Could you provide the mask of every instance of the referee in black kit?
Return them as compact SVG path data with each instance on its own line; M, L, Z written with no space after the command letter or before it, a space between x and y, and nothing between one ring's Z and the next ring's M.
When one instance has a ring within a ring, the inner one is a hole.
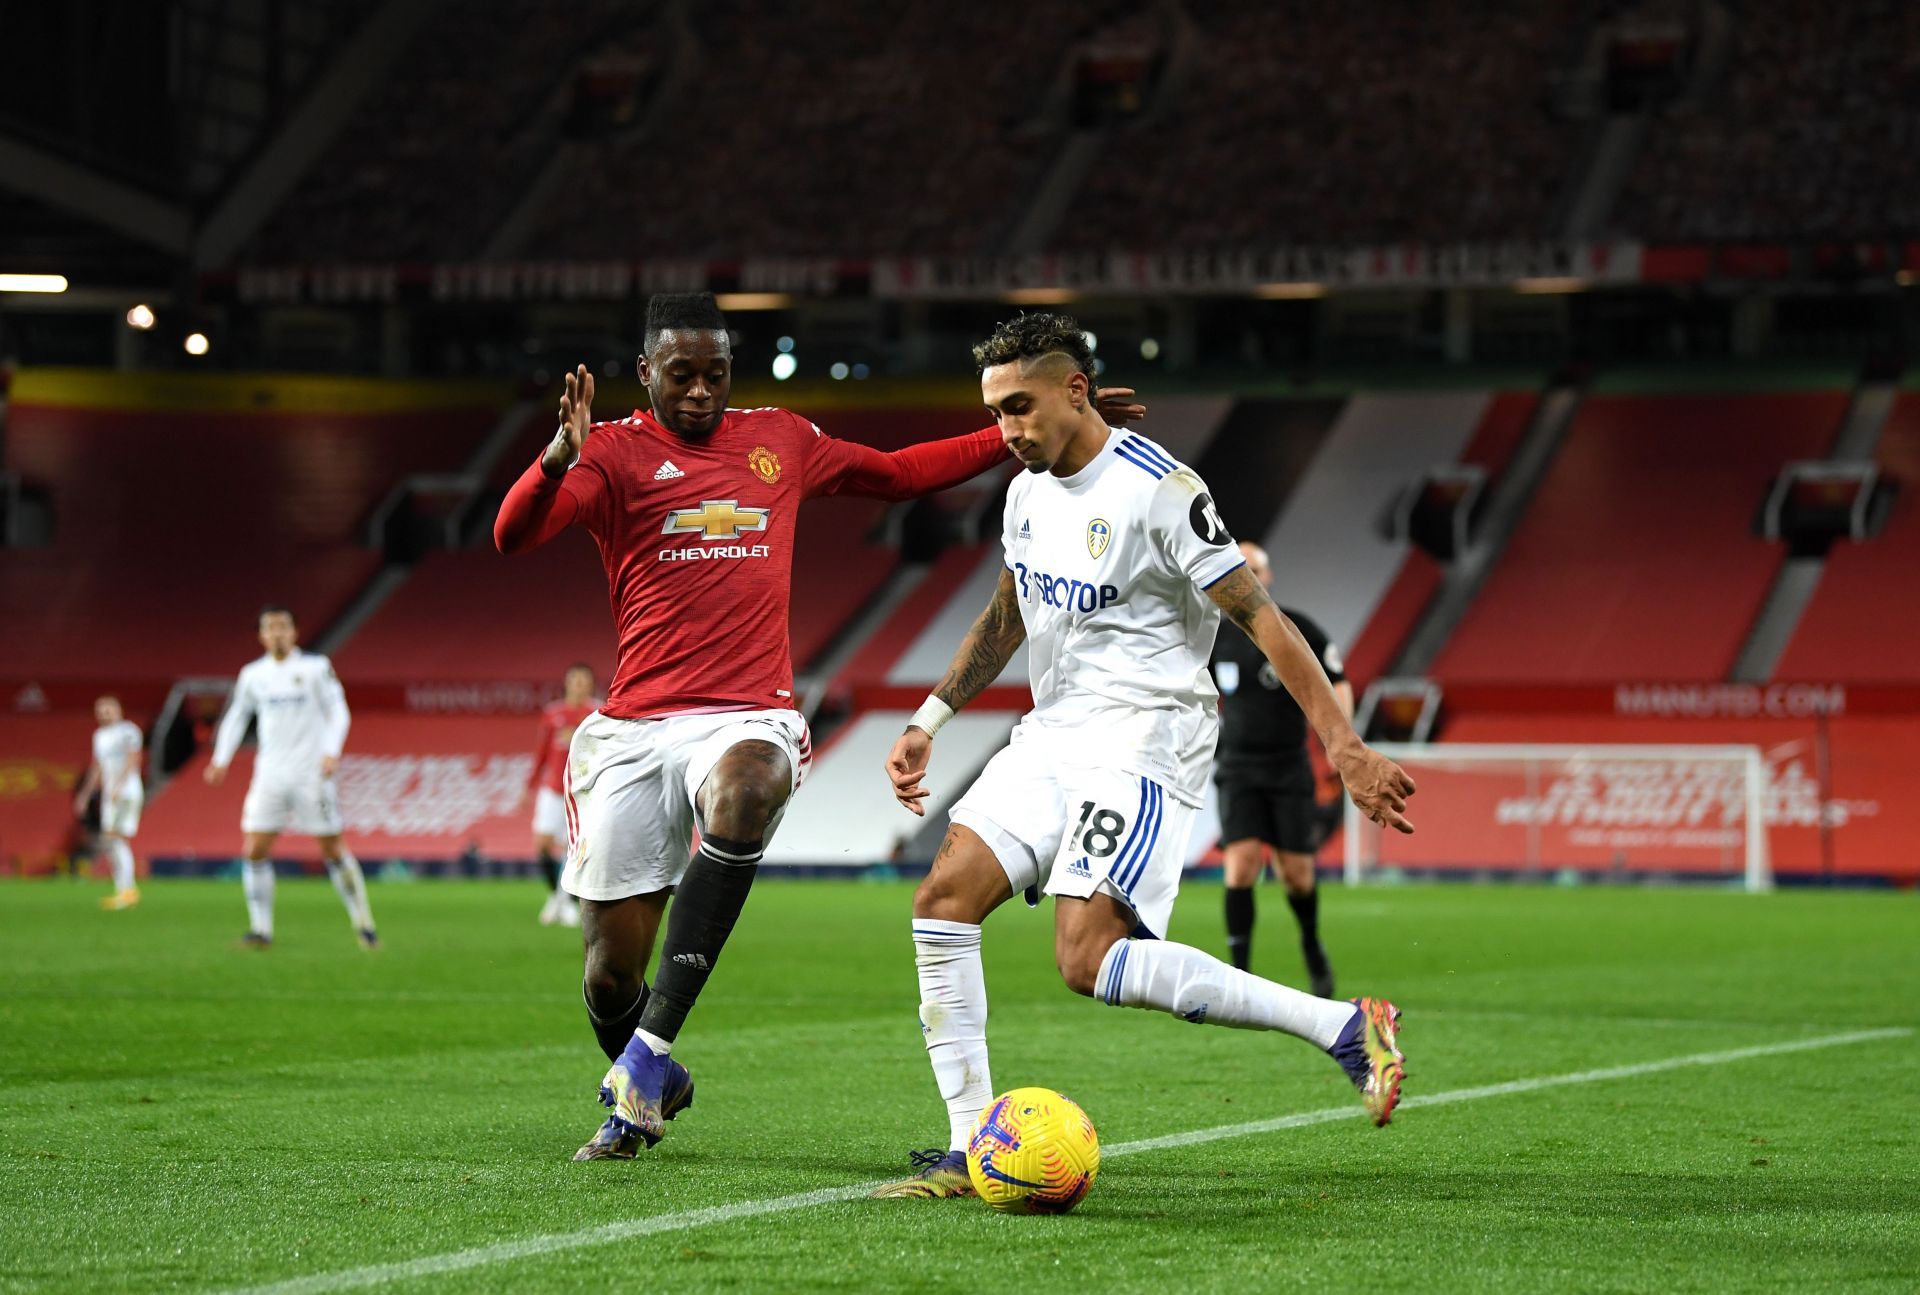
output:
M1307 750L1308 722L1260 651L1245 634L1221 634L1217 639L1210 667L1221 696L1222 722L1215 777L1220 789L1225 881L1225 915L1231 961L1237 969L1248 970L1255 913L1254 888L1266 865L1267 851L1272 850L1301 934L1301 946L1314 995L1333 997L1334 976L1318 934L1314 853L1328 831L1316 802L1314 773ZM1318 625L1295 610L1283 609L1318 657L1348 718L1353 714L1353 694L1337 649ZM1271 585L1271 570L1264 549L1244 541L1239 546L1253 575L1264 586Z

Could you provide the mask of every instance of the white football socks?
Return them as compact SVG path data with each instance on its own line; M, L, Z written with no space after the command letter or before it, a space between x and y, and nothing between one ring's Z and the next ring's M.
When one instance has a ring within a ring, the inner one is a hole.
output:
M1283 1031L1309 1041L1323 1050L1330 1049L1358 1010L1349 1002L1324 999L1240 971L1195 948L1158 940L1126 939L1114 943L1103 960L1095 982L1095 996L1107 1004L1157 1009L1195 1023L1211 1023L1237 1028Z
M347 911L355 930L371 930L374 925L362 870L357 858L349 851L343 849L339 861L326 863L328 874Z
M119 893L135 889L135 860L128 843L124 838L114 837L109 839L107 846L115 888Z
M981 930L978 925L915 917L912 927L921 997L919 1013L928 1054L950 1118L950 1149L965 1151L979 1115L993 1100L986 1039L987 999L981 955Z
M271 939L273 935L273 912L275 876L272 862L247 860L243 862L243 883L249 917L251 932Z

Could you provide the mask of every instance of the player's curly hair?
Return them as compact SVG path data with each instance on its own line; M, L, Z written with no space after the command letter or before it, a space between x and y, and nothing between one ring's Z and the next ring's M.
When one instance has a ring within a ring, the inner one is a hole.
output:
M1073 318L1059 313L1023 313L1002 322L987 339L973 348L973 358L979 372L998 365L1027 361L1054 354L1065 356L1091 381L1095 376L1094 355L1085 333Z
M660 334L669 331L727 331L726 321L711 292L654 294L649 300L646 313L644 347L650 355Z

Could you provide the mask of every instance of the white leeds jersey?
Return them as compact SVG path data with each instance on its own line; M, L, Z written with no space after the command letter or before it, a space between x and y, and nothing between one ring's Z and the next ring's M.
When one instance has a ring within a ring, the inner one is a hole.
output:
M1151 778L1193 806L1203 803L1218 731L1217 692L1207 671L1220 613L1204 590L1244 562L1200 478L1153 441L1133 433L1109 428L1106 444L1088 465L1070 478L1025 472L1008 487L1002 542L1026 630L1034 707L1017 728L1015 740L1047 742L1066 761L1115 767Z
M217 735L213 763L222 766L229 764L243 737L249 720L257 717L257 750L254 778L293 782L320 779L322 758L340 755L351 723L344 692L327 657L295 650L281 661L265 655L242 668Z
M101 793L110 798L118 792L140 790L138 759L143 743L140 729L133 723L124 719L96 729L92 739L93 758L100 771ZM122 778L129 779L123 788Z

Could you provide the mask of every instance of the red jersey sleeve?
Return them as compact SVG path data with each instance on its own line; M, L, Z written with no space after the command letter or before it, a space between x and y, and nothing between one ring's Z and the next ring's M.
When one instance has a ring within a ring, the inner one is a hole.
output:
M578 462L559 478L548 477L538 456L508 491L496 519L494 534L497 550L506 554L524 552L544 544L578 521L598 533L607 494L607 478L598 460L595 437L590 434Z
M825 435L801 419L808 432L804 496L852 495L898 502L955 487L997 464L1008 460L998 429L988 428L968 435L916 444L891 453Z

